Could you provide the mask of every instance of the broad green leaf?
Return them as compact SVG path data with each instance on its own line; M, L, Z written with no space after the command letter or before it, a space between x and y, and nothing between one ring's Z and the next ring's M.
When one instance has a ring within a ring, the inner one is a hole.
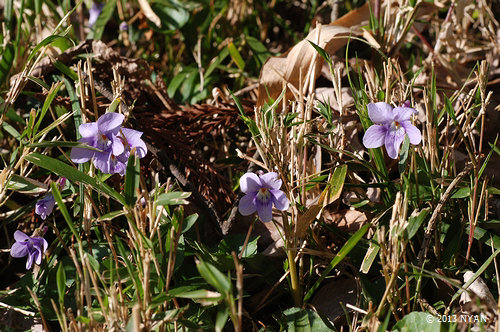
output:
M218 310L217 312L215 324L215 332L219 332L223 331L224 327L226 324L229 317L229 307L226 305L220 305Z
M323 319L319 314L314 311L310 309L305 309L295 307L287 309L282 313L283 317L280 321L281 329L282 331L295 332L328 332L335 331L334 327L327 319Z
M451 196L451 198L456 199L465 198L470 196L470 188L468 187L464 187L457 189Z
M227 276L226 276L216 268L212 265L201 260L197 260L196 266L201 276L212 286L225 297L231 290L231 285L230 281Z
M189 204L189 201L186 200L186 198L190 197L191 193L189 192L169 192L167 193L161 194L156 201L157 206L158 205L176 205L183 204L181 205Z
M438 320L438 318L426 312L412 312L405 316L394 325L392 331L409 332L417 331L422 332L432 332L441 330L441 324Z
M20 176L14 173L7 186L7 189L23 193L38 194L42 193L47 191L48 186L45 184L27 177Z
M189 11L184 7L186 7L184 3L181 3L175 0L157 0L150 5L153 11L160 19L162 26L160 29L156 25L152 26L152 27L163 32L172 31L179 29L187 23L189 19Z
M431 211L430 208L424 208L419 213L415 215L410 216L408 219L408 225L406 229L408 240L412 239L417 232L420 228L423 222Z
M94 190L100 191L101 193L106 195L125 205L125 200L123 196L104 183L100 183L93 177L88 176L88 175L61 161L38 153L33 152L26 156L26 160L40 167L47 169L60 176L66 177L69 181L87 184L94 188Z
M225 236L223 240L219 244L219 250L227 255L231 255L231 252L235 251L237 255L240 255L246 236L245 234L230 234ZM249 258L255 256L257 253L257 243L260 236L252 236L249 240L243 253L241 257L244 258Z

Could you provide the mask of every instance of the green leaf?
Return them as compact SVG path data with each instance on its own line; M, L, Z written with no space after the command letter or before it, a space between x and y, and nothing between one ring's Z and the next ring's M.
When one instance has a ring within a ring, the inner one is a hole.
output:
M354 247L364 235L371 226L371 224L365 224L352 236L350 238L344 245L337 254L327 267L320 277L307 293L304 298L305 303L314 293L319 287L321 283L328 275L335 266L342 261L345 257Z
M14 173L7 185L7 189L23 193L39 194L47 191L48 186L40 182L27 177L20 176Z
M307 40L324 60L329 63L331 62L330 56L328 54L323 48L313 42L309 40Z
M408 135L405 135L405 136L400 152L400 156L398 164L399 173L401 174L404 173L405 169L406 169L407 161L409 153L410 141Z
M76 82L78 82L79 78L77 73L60 61L58 60L57 60L53 62L53 64L59 71L67 76L72 80Z
M226 324L229 317L229 307L226 305L220 305L219 308L217 312L215 324L215 332L219 332L223 331L224 327Z
M109 221L114 219L118 217L119 216L123 215L127 212L123 210L119 210L117 211L110 212L98 218L97 220L101 222L104 221Z
M283 312L283 317L280 322L281 328L280 330L284 331L293 332L328 332L335 331L334 327L327 319L323 319L319 314L312 310L294 307L288 309Z
M229 280L225 275L212 265L208 263L206 263L200 259L196 262L196 266L201 276L212 286L220 293L225 297L231 290L231 284Z
M223 240L220 242L218 247L220 251L230 256L233 251L238 255L241 253L246 236L245 234L230 234L225 236ZM242 258L249 258L255 256L257 253L257 243L260 236L252 236L248 242L246 247L242 254Z
M259 40L254 37L250 36L245 36L245 38L248 43L248 44L259 60L261 66L268 59L270 55L270 53L267 49Z
M417 232L420 228L423 222L427 216L430 212L430 208L423 208L417 215L413 215L408 218L408 225L406 229L407 234L407 238L408 240L412 239Z
M83 183L89 185L98 191L114 199L124 205L126 205L124 197L107 185L99 182L93 177L91 177L84 173L72 167L61 161L38 153L33 152L26 156L26 160L36 165L46 169L60 176L62 176L73 182Z
M50 86L48 86L45 82L40 79L36 77L31 76L27 76L27 78L40 86L48 91L49 89L50 91Z
M470 188L468 187L464 187L457 189L451 196L451 198L456 199L465 198L470 196Z
M64 298L66 287L66 274L62 261L57 265L59 265L57 270L56 277L57 288L59 297L59 301L60 303L64 303Z
M65 35L69 30L67 29L64 34L59 34L51 35L47 37L38 44L35 47L31 52L27 59L25 63L29 63L35 56L39 50L43 47L48 45L59 39L63 38L67 39L73 43L73 42L70 38Z
M360 271L366 274L368 273L380 249L379 245L373 241L371 241L368 249L366 253L361 266Z
M191 195L191 192L168 192L170 193L165 193L160 195L157 200L156 203L158 205L178 205L183 204L181 205L189 204L189 201L185 200Z
M59 141L44 141L42 142L36 143L26 144L26 147L72 147L70 148L77 147L95 151L103 151L99 149L88 145L84 143L77 142Z
M81 241L78 233L66 207L63 201L62 202L62 197L58 187L57 183L53 182L51 184L51 188L52 194L58 206L60 211L67 223L71 231L75 237L77 241L77 242L81 243Z
M129 207L133 206L136 202L137 198L137 191L139 187L140 169L140 162L135 153L131 153L129 157L128 162L126 167L125 182L125 201Z
M495 257L500 253L500 248L499 248L488 258L474 274L453 296L450 302L450 305L462 294L464 290L468 288L477 278L479 276L485 271L492 262Z
M189 18L189 11L186 9L184 4L179 2L175 0L157 0L151 4L151 7L154 12L161 20L162 28L159 28L155 25L151 26L158 30L164 32L177 30L184 26L188 22Z
M111 18L113 14L116 7L116 0L107 0L97 20L93 26L87 38L88 39L101 40L104 32L105 27L107 23Z
M428 313L424 312L412 312L404 317L394 325L392 331L405 331L410 332L415 331L428 332L441 331L441 324L438 320L438 318Z
M9 75L10 70L11 70L15 54L15 50L13 45L11 43L7 43L4 48L0 62L0 86L6 81Z
M3 122L2 123L2 128L13 137L17 140L20 141L21 139L21 134L12 126L5 121Z
M232 42L230 42L227 47L229 51L229 53L232 59L236 64L238 68L242 71L243 71L245 67L245 63L239 52L235 46Z
M63 81L59 81L57 84L53 85L52 86L45 100L37 122L33 130L33 134L36 134L41 123L50 105L55 97L56 97L57 93L62 85Z

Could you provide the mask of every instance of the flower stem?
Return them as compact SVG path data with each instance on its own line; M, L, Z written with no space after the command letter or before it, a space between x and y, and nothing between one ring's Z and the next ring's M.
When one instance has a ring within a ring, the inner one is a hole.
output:
M295 260L295 255L293 251L289 246L287 250L288 263L290 272L291 282L291 288L295 307L301 307L302 303L300 286L299 284Z

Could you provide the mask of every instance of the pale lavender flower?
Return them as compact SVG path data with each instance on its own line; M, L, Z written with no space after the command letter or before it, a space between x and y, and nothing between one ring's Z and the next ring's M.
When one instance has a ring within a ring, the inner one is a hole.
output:
M384 102L368 103L368 113L370 118L375 124L368 128L363 138L363 143L366 148L376 148L385 145L389 157L393 159L397 159L400 147L406 135L408 135L411 144L418 145L421 141L421 131L413 125L410 120L412 114L417 112L414 109L406 106L393 108L392 106Z
M89 11L89 18L88 23L89 27L92 27L96 22L98 18L101 13L104 6L104 3L93 2L93 4Z
M259 218L264 222L268 222L272 220L272 208L273 204L279 210L287 210L289 206L289 201L283 191L279 190L283 182L278 177L277 173L273 172L270 172L259 176L253 173L247 173L242 176L240 180L240 185L241 189L246 195L242 197L239 203L239 212L245 216L250 215L257 211Z
M122 31L127 31L128 29L128 24L125 22L121 22L119 26L119 30Z
M147 149L144 141L140 137L142 136L143 132L127 128L122 128L118 137L118 138L122 140L122 144L124 145L124 151L119 155L115 155L111 153L108 153L108 158L106 162L102 160L97 160L93 163L96 163L100 166L99 169L106 173L112 174L117 173L121 175L125 175L127 162L130 155L131 150L135 147L135 153L139 158L143 158L147 153Z
M136 154L139 158L143 158L147 153L147 148L145 142L141 138L143 132L127 128L122 128L121 133L121 138L124 139L123 143L125 147L125 152L128 158L130 152L132 148L136 148Z
M26 269L28 270L32 268L33 262L40 264L44 253L47 249L48 245L47 241L41 237L36 236L32 238L19 230L14 233L14 238L16 241L12 246L10 251L11 257L19 258L27 256Z
M55 205L55 200L52 194L47 194L41 199L36 202L35 211L36 214L40 215L40 217L44 220L45 220L47 216L51 214L53 209ZM60 177L57 181L60 191L64 188L66 182L66 178L64 177Z
M78 142L86 144L101 151L96 151L83 148L73 148L71 152L71 160L76 163L83 163L88 161L93 158L95 167L106 173L110 173L111 168L111 155L118 156L122 154L125 150L122 140L118 135L120 131L124 118L123 114L115 113L106 113L99 118L96 122L81 124L79 130L82 137Z
M47 217L47 216L51 214L53 209L55 205L55 200L52 194L47 194L41 199L36 202L35 211L36 214L40 215L40 216L44 221Z

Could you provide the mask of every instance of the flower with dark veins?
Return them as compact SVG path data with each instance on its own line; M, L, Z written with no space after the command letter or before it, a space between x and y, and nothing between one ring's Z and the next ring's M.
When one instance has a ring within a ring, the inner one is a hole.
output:
M385 145L389 157L393 159L397 159L400 147L405 138L407 134L411 144L418 145L421 141L421 131L413 125L410 120L412 114L416 113L415 109L406 106L393 108L392 106L384 102L368 103L368 113L370 118L374 124L368 128L363 138L363 145L367 148L376 148Z
M44 252L47 250L48 245L47 241L43 238L38 236L31 237L22 232L18 230L14 233L14 238L16 241L12 246L10 251L11 257L19 258L27 256L26 269L30 270L34 262L39 265L41 263Z
M238 209L242 215L247 216L257 212L258 215L261 221L268 222L272 220L272 210L273 204L279 210L286 211L289 206L289 201L284 192L280 190L282 183L276 172L270 172L259 176L253 173L247 173L242 176L240 180L240 185L241 189L246 195L241 198Z

